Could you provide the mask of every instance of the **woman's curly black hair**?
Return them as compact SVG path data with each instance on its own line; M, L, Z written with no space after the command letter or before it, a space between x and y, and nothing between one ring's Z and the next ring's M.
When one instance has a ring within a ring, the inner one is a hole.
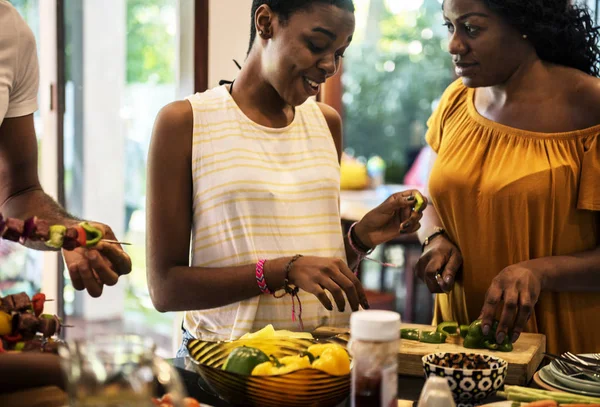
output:
M481 0L489 9L503 18L528 38L534 46L540 59L553 63L575 68L596 77L600 76L600 69L599 30L591 16L589 9L585 6L573 4L571 0Z
M313 5L318 3L323 4L333 5L351 12L356 11L352 0L253 0L251 11L251 26L250 41L248 50L248 54L252 47L257 34L254 19L257 10L262 4L269 6L282 22L287 21L292 14L298 11L307 10Z

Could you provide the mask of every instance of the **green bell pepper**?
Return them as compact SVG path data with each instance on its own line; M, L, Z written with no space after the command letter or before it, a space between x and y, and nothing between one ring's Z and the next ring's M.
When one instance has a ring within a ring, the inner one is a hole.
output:
M495 336L498 326L498 321L494 321L488 335L484 335L482 331L482 320L475 320L469 327L466 335L464 338L463 346L466 348L475 349L485 349L496 350L504 352L509 352L513 350L513 346L509 339L513 334L509 332L502 344L497 344L496 341ZM461 335L463 331L463 329L461 325Z
M86 234L86 247L92 247L96 245L103 238L103 234L101 230L93 226L87 222L82 222L78 225L83 228Z
M420 330L416 329L404 328L406 329L401 329L400 334L401 332L401 338L404 339L410 340L419 341L419 331Z
M230 353L223 366L222 369L229 372L245 375L250 375L255 367L260 364L270 360L266 354L257 348L244 346L236 348Z
M426 343L436 344L440 344L445 343L447 336L445 333L436 331L422 331L421 334L420 341Z
M443 322L438 325L436 331L442 333L446 334L448 336L453 336L458 335L458 330L459 326L457 322L451 321L446 321L448 322Z
M49 227L49 239L45 243L45 245L54 249L58 249L62 248L65 234L68 229L63 225L53 225Z
M469 325L460 325L459 331L460 329L460 335L463 339L467 336L469 328Z

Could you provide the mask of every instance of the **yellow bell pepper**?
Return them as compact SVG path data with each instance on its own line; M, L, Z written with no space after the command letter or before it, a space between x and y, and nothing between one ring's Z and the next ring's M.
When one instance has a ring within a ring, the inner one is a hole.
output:
M335 344L320 344L309 347L307 351L316 357L312 364L312 368L320 370L331 375L340 376L345 375L350 373L350 362L348 354L344 348Z
M0 336L3 335L10 335L12 331L12 316L4 312L0 311Z
M252 371L252 376L270 376L287 374L295 371L311 367L310 361L308 356L303 356L298 355L294 356L286 356L279 359L272 356L270 361L262 363L256 366Z

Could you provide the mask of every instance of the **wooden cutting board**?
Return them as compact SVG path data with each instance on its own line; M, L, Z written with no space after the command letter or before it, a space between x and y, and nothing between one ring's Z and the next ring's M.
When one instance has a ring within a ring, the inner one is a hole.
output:
M533 334L523 333L515 344L512 352L498 352L482 349L473 350L464 348L462 344L462 338L459 338L459 343L430 344L402 339L398 355L398 373L411 376L424 376L422 357L428 354L442 352L460 353L471 352L497 356L507 361L509 365L507 374L506 383L514 385L528 385L543 358L543 354L546 350L546 337L541 334ZM347 334L349 330L344 330L333 328L321 327L314 332L315 336ZM413 328L430 331L435 328L429 325L402 324L402 328Z
M506 381L507 384L522 385L528 384L541 362L546 348L546 337L541 334L535 334L523 333L515 344L512 352L500 352L481 349L474 350L466 349L462 346L462 337L459 343L430 344L402 339L399 354L399 373L402 374L419 376L424 374L422 363L422 357L427 354L441 352L451 352L455 353L476 351L478 353L497 356L507 361L509 365ZM403 324L401 328L416 328L422 330L433 330L433 326L425 325Z

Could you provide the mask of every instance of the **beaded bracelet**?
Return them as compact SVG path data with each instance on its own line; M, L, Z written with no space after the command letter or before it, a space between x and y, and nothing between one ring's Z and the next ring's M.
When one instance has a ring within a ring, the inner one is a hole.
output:
M291 318L294 323L298 317L299 326L303 332L304 328L303 322L301 317L302 313L302 306L299 295L298 296L299 288L297 287L290 286L288 277L294 262L296 262L299 258L304 257L300 254L296 254L285 266L284 293L279 295L273 293L274 298L282 298L287 294L291 295L292 299L292 313ZM298 313L296 314L295 300L299 301L298 302Z
M301 316L302 312L302 305L298 294L299 288L290 285L288 277L294 262L304 256L297 254L285 265L285 276L283 289L284 293L279 295L269 289L266 283L264 272L264 264L266 263L267 259L260 259L256 264L255 273L257 284L263 294L271 294L276 298L281 298L288 294L290 294L292 298L292 314L291 318L294 323L298 317L300 329L305 330ZM298 300L298 314L296 314L296 308L295 301Z

